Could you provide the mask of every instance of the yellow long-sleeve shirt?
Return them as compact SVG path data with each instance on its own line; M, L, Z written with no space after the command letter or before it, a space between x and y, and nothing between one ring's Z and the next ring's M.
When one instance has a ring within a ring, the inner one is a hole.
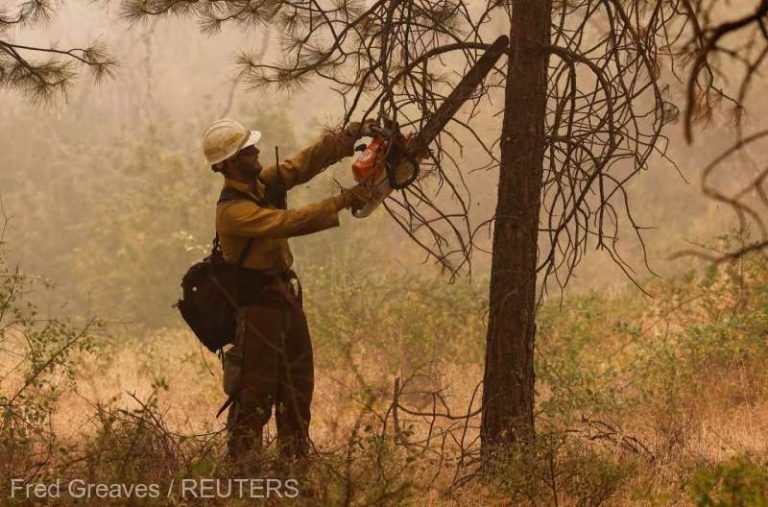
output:
M216 209L216 227L224 257L230 263L236 264L250 237L255 239L242 267L265 271L273 274L282 272L290 268L293 262L293 257L288 244L287 238L311 233L338 226L339 222L338 215L339 207L337 199L329 198L320 202L296 209L284 210L261 206L251 201L242 200L221 202ZM317 142L276 165L269 166L262 170L259 181L253 186L226 178L224 185L246 193L250 192L259 200L265 196L265 185L278 181L278 172L283 184L288 189L309 180L340 159L353 153L355 137L347 133L348 131L335 134L326 134Z

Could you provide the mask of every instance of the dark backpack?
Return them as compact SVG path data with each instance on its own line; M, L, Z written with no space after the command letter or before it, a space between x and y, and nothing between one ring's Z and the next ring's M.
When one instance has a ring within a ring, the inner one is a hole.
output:
M236 322L236 310L238 306L238 277L241 267L247 256L254 239L250 238L236 265L225 262L217 234L213 242L211 254L206 258L190 267L184 276L181 283L183 295L176 305L182 317L205 347L215 353L226 344L234 342ZM218 202L237 200L250 200L260 205L265 205L250 194L243 193L226 186L222 191Z

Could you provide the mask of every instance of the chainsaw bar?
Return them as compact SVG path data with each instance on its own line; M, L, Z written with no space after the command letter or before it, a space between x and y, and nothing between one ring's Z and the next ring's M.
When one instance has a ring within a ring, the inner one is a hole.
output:
M482 82L509 45L508 36L501 36L489 47L462 78L458 84L417 134L403 143L396 138L400 131L395 122L393 132L383 132L389 140L385 162L385 174L378 176L373 176L367 184L372 192L372 196L366 206L353 212L353 217L362 218L371 214L393 190L402 189L412 183L418 175L418 156L424 157L429 151L429 146L465 102Z
M413 153L427 153L428 147L484 79L497 62L501 55L505 53L509 43L509 37L500 35L483 54L464 76L458 84L437 110L429 119L427 123L409 144L409 150Z

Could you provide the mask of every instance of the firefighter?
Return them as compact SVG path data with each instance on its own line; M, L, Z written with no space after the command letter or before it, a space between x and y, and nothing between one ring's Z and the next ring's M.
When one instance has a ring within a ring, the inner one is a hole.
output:
M364 207L370 196L362 186L343 190L337 195L299 209L285 209L285 192L295 186L308 181L339 160L353 154L355 140L371 135L374 122L350 123L345 129L325 134L316 142L287 159L265 167L261 164L258 143L261 134L233 120L225 119L214 122L203 135L204 154L213 171L224 175L224 194L229 188L249 195L252 199L220 200L216 208L216 229L225 260L233 264L242 262L238 277L237 331L234 345L223 353L224 388L231 401L227 422L229 434L228 451L230 458L237 462L255 454L261 449L263 428L274 411L279 448L283 456L297 458L306 456L309 449L310 406L313 392L314 376L311 339L302 306L300 286L291 268L293 260L287 239L339 226L339 212L345 209L355 210Z

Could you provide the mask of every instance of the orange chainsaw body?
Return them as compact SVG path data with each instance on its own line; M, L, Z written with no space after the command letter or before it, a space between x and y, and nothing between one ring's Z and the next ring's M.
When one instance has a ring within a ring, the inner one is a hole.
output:
M360 218L368 216L390 195L394 188L389 178L394 177L396 182L415 178L418 167L413 165L410 161L398 160L395 166L390 169L393 175L389 176L387 167L391 140L383 136L378 136L373 138L359 158L352 165L353 174L355 181L371 190L370 198L366 206L353 212L353 216ZM396 138L397 146L406 147L412 136L405 137L397 131ZM397 178L404 175L403 179Z
M360 183L376 179L384 173L385 169L385 157L388 144L387 140L383 137L375 137L368 145L365 150L352 165L353 175L356 182Z

